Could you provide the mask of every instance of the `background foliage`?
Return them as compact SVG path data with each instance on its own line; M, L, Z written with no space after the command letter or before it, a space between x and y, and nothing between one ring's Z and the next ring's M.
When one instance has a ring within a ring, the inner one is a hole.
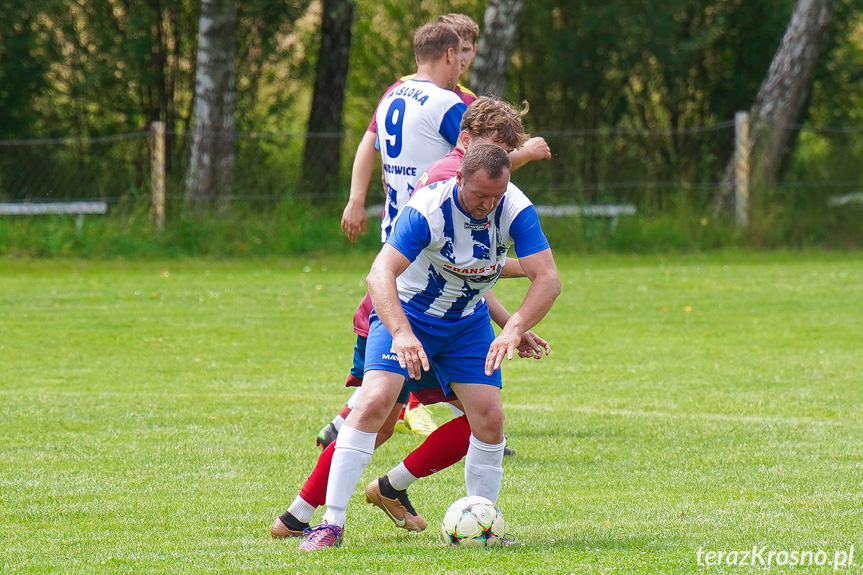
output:
M733 149L732 117L751 105L788 22L794 0L620 0L568 2L533 0L523 14L506 99L531 103L526 123L531 132L547 137L555 154L553 161L532 164L519 171L516 181L540 203L634 203L648 217L686 214L692 225L711 215L710 200ZM167 123L168 200L182 198L190 144L198 5L195 0L155 0L131 4L117 0L10 0L0 5L0 200L106 198L116 209L147 200L149 185L148 126L157 119ZM239 0L238 71L236 201L275 203L319 199L314 181L303 181L300 173L319 36L320 4L312 0ZM800 126L788 126L795 138L778 189L765 191L753 211L753 236L761 246L784 236L793 244L824 241L831 233L856 226L855 215L840 215L826 206L826 196L863 190L863 0L839 0L833 26ZM484 0L428 0L420 2L356 0L345 114L342 166L320 165L320 171L337 171L340 190L324 198L327 213L337 215L347 191L353 151L385 86L414 68L411 46L412 30L441 13L464 12L482 23ZM853 244L860 238L856 232L826 243ZM169 217L182 218L181 210L172 208Z

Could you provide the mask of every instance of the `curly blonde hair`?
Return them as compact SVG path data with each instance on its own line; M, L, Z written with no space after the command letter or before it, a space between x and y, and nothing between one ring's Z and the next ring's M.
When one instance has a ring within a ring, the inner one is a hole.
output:
M530 135L526 133L521 118L529 111L529 104L524 100L522 109L518 110L508 102L489 96L484 96L477 99L468 106L462 117L460 128L463 131L467 131L472 138L488 138L499 144L508 146L514 149L518 149L529 139Z

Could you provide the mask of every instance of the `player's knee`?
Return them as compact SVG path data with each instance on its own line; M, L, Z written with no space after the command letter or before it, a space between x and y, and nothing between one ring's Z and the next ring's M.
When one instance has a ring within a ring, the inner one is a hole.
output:
M502 410L486 410L481 416L470 423L470 427L474 436L483 441L490 443L494 443L502 441L503 433L504 415Z
M488 406L483 411L481 418L486 422L488 427L502 429L505 421L505 415L501 406Z
M377 422L378 426L383 423L389 413L389 409L379 401L367 401L359 404L354 408L349 417L351 421L366 423Z

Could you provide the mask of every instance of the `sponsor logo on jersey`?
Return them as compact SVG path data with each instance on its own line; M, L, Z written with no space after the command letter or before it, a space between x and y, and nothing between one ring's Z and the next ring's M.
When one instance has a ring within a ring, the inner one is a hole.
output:
M465 281L472 283L486 283L496 280L497 274L489 276L480 276L480 275L465 277Z
M485 221L487 222L478 223L464 222L464 229L474 230L479 231L487 229L491 226L491 222Z
M488 274L494 274L497 270L497 264L479 268L459 268L445 263L444 268L452 272L460 275L475 276L484 276Z

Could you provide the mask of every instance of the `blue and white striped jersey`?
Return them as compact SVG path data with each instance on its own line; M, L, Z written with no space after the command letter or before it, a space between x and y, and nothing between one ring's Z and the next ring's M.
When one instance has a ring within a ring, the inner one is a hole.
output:
M386 186L386 198L381 229L381 241L385 242L392 230L393 223L400 210L405 206L419 177L435 162L450 152L457 142L461 119L466 107L461 98L452 91L443 89L428 80L409 79L385 93L378 105L376 113L377 129L376 149L380 149Z
M455 319L471 315L479 305L485 305L483 296L499 278L510 246L514 247L517 257L525 257L550 247L541 228L536 210L525 194L511 182L498 207L483 220L475 220L463 210L458 201L457 179L453 178L420 188L408 202L397 219L393 231L387 242L412 262L396 280L400 299L411 312L422 313L436 318Z

